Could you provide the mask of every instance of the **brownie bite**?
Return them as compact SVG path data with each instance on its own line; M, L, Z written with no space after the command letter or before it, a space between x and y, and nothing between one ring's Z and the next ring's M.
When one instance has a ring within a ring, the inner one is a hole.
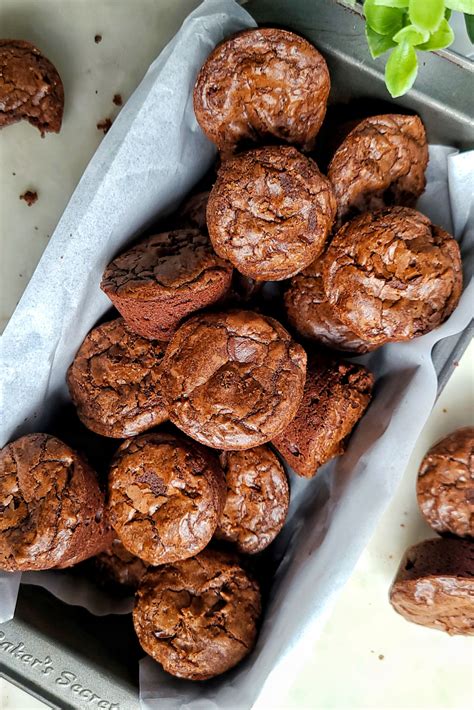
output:
M257 28L240 32L219 44L210 55L199 72L194 91L194 108L197 120L205 134L222 152L233 152L239 145L273 140L295 144L304 150L311 150L325 115L330 86L330 78L325 59L308 41L289 31L273 28Z
M161 392L161 364L166 348L165 342L142 338L129 329L121 317L95 328L87 335L67 373L67 383L80 420L92 431L107 437L124 438L136 435L167 420L167 413Z
M68 567L100 552L110 544L112 535L104 516L104 497L99 487L96 474L80 456L60 440L46 434L29 434L5 446L0 453L0 569L6 571L42 570L57 567Z
M225 503L225 479L216 457L194 442L164 432L152 432L125 441L118 450L111 467L109 478L108 518L121 542L128 551L151 565L159 565L193 556L206 546L214 534Z
M425 173L428 161L428 148L424 126L419 117L399 114L385 114L366 118L357 123L349 132L336 151L328 167L328 176L334 188L337 202L337 215L339 223L357 214L391 205L414 206L417 199L424 191L426 182Z
M163 375L162 382L171 421L191 437L212 448L231 450L248 449L267 442L283 430L295 415L302 397L306 370L306 354L301 346L294 342L286 330L275 320L250 311L232 311L225 313L208 313L192 317L179 328L169 345L163 363Z
M37 128L43 136L47 132L59 133L61 127L64 105L64 91L61 79L54 65L30 42L19 40L2 39L0 43L0 128L24 120Z
M366 368L360 365L322 356L311 356L309 361L306 382L302 401L295 417L284 431L271 441L277 450L298 475L309 478L314 477L321 466L331 459L342 454L346 447L347 440L354 427L363 415L370 402L373 383L373 376Z
M230 286L232 275L232 265L215 255L207 235L197 229L184 228L151 236L114 259L107 267L102 278L101 287L121 314L129 327L140 336L158 340L169 340L181 320L192 312L215 303L226 294Z
M422 542L410 548L402 561L390 591L390 601L394 609L408 621L445 632L451 635L474 635L474 542L464 540L436 538Z
M225 474L227 487L227 496L225 506L215 534L216 538L233 543L241 553L254 554L264 549L272 542L283 526L288 511L289 499L289 487L285 470L276 456L268 446L260 446L248 450L221 452L220 462Z
M346 223L335 235L324 257L323 272L323 286L329 302L340 320L360 338L376 346L392 341L402 341L423 335L440 325L456 307L462 291L462 267L459 247L455 239L416 210L405 207L391 207L360 215Z
M221 257L229 260L241 273L258 281L279 280L288 278L302 270L322 253L334 220L336 205L332 188L328 180L320 172L315 162L289 146L272 146L251 150L225 161L219 170L217 180L210 194L207 207L207 223L210 237L215 250Z
M170 674L191 680L206 680L227 671L243 659L253 648L257 633L257 624L261 611L260 591L257 584L240 566L233 556L208 549L193 558L151 570L145 575L138 590L133 616L134 627L142 648Z
M376 346L361 339L339 319L327 298L323 288L322 275L323 257L319 257L303 271L291 279L284 296L285 309L288 321L298 334L309 340L315 341L331 349L355 353L364 353L373 350Z
M111 543L109 547L91 560L93 567L93 575L98 584L113 592L128 593L135 592L149 566L142 560L129 552L116 537Z
M474 538L474 427L465 427L455 431L432 447L424 457L419 470L417 482L417 497L420 510L429 525L438 533Z

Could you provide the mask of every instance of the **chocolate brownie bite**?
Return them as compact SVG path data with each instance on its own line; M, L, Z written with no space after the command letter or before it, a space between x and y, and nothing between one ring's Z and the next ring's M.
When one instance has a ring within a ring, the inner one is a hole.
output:
M275 320L250 311L232 311L225 313L208 313L193 317L180 327L169 344L163 363L163 385L171 421L191 437L210 447L226 450L248 449L267 442L285 428L295 415L302 397L306 370L306 354L301 346L294 342L286 330Z
M160 387L161 365L167 343L143 338L129 329L121 317L94 328L86 337L68 371L67 380L70 393L80 419L91 430L103 436L121 438L134 436L167 420L167 413Z
M386 114L363 119L350 131L336 151L329 165L328 176L334 188L337 202L337 214L339 223L357 214L391 205L414 206L417 199L424 191L426 182L425 173L428 161L428 148L424 126L419 117L399 114Z
M420 510L429 525L439 534L452 534L462 537L474 537L474 427L465 427L455 431L432 447L425 456L420 466L417 482L417 497Z
M206 135L222 152L232 152L240 145L255 141L266 142L273 140L295 144L303 150L311 150L325 115L330 86L330 78L325 60L309 42L291 32L273 28L257 28L241 32L225 40L214 49L200 70L194 90L194 108L197 120Z
M422 542L408 549L390 590L390 601L394 609L408 621L445 632L451 635L474 635L474 543L465 540L436 538Z
M440 325L456 307L462 291L462 267L459 247L455 239L416 210L405 207L392 207L361 215L346 223L335 235L324 257L323 274L324 291L338 318L360 338L376 346L391 341L402 341L423 335Z
M332 188L327 178L322 175L314 161L288 146L269 146L248 151L224 162L218 172L218 177L209 197L207 208L207 223L210 237L215 250L223 258L228 259L242 274L260 281L287 279L302 270L322 253L334 220L336 205Z
M43 136L47 132L59 133L61 127L64 105L64 91L61 79L54 65L32 44L26 41L5 39L0 41L0 128L24 120L37 128Z
M288 321L298 334L309 340L316 341L327 347L335 350L356 353L365 353L377 347L361 339L339 319L328 300L324 291L321 272L322 272L323 260L321 256L302 272L292 278L286 291L284 297L285 308Z
M308 478L314 477L322 465L345 451L347 440L353 429L365 412L370 402L374 377L364 366L321 356L311 356L309 361L306 382L302 401L295 417L284 431L271 441L277 450L298 475Z
M108 517L118 537L128 551L151 565L159 565L193 556L202 550L213 536L225 503L225 479L216 457L194 442L163 432L153 432L125 441L119 448L111 466L109 483Z
M120 592L124 593L136 591L148 567L145 562L129 552L118 539L114 539L108 548L91 560L94 570L94 577L100 585L114 592Z
M241 553L253 554L262 551L272 542L283 526L288 511L289 499L289 487L285 470L274 453L265 445L244 451L230 451L221 453L220 462L226 476L227 492L226 503L215 534L215 538L233 543Z
M96 554L106 548L112 539L111 532L105 521L104 508L104 497L100 490L95 473L81 457L60 440L46 434L29 434L5 446L0 453L0 569L7 571L41 570L56 567L68 567Z
M139 335L150 339L169 340L181 320L192 312L214 303L226 294L230 286L232 275L232 265L215 255L207 235L197 229L184 228L151 236L114 259L107 267L102 278L101 287L124 318L128 326Z
M134 627L142 648L170 674L191 680L205 680L223 673L236 665L252 650L256 639L258 622L261 612L260 592L257 584L242 568L235 557L221 552L207 549L196 557L150 570L144 577L138 590L133 616Z

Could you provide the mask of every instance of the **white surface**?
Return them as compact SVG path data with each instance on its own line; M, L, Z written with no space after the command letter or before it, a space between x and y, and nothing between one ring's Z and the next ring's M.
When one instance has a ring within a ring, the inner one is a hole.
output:
M95 25L99 12L101 16L101 20L108 29L109 35L113 26L114 41L109 49L115 59L106 70L107 64L99 68L99 78L95 77L108 93L107 106L111 106L111 96L118 91L121 91L121 87L111 86L116 77L115 67L123 66L121 70L126 75L132 74L134 70L130 63L131 47L130 37L138 37L134 32L136 22L143 33L139 35L141 41L133 45L133 55L142 61L146 48L150 50L151 57L155 55L159 49L160 42L156 39L151 37L151 33L145 31L145 27L150 27L156 19L156 14L163 3L150 3L142 1L139 8L145 12L134 12L127 15L125 5L121 0L114 2L101 2L99 9L87 2L78 2L74 4L65 3L62 7L67 6L67 17L57 10L57 3L47 3L41 4L41 23L38 22L39 3L23 2L8 2L3 1L2 12L6 15L7 26L13 15L13 23L9 27L18 28L20 22L27 22L31 30L29 34L25 32L14 34L23 38L28 38L38 42L49 56L60 65L60 59L67 55L58 54L58 60L49 51L45 42L50 40L53 35L60 37L64 48L75 48L70 52L69 57L74 57L74 65L71 60L71 70L75 65L77 74L77 86L81 88L79 94L73 93L76 110L71 114L71 107L66 118L65 126L63 130L66 131L66 125L74 127L69 129L67 141L63 143L64 133L41 141L32 128L26 125L20 125L12 127L0 134L1 167L0 178L3 187L4 182L3 177L7 178L12 163L5 159L5 154L15 161L20 153L24 158L21 176L24 177L34 173L38 179L45 181L46 195L41 194L43 188L39 187L40 201L30 209L22 202L15 203L17 196L15 184L13 181L13 193L10 189L9 211L7 215L2 205L2 239L8 240L9 244L7 255L11 253L13 257L20 259L25 267L25 273L32 269L40 249L33 249L31 239L35 238L36 233L33 229L33 221L26 228L24 234L25 238L24 242L18 241L18 235L21 231L27 215L36 215L38 219L34 220L40 231L39 218L52 220L56 220L61 212L70 190L65 189L66 177L70 180L71 186L79 175L88 156L93 149L92 143L97 140L98 135L95 131L95 123L109 113L105 112L95 116L92 121L90 110L93 104L95 94L89 93L92 87L87 82L78 67L82 67L81 62L87 64L91 57L91 53L103 47L108 33ZM305 676L302 683L299 687L302 693L301 698L308 707L324 707L327 702L332 707L343 707L352 706L351 698L355 698L356 687L345 681L343 688L337 680L340 676L341 665L338 659L343 651L347 651L348 638L336 640L334 647L336 653L328 667L317 658L306 667ZM8 312L8 301L3 302L3 297L9 298L15 287L18 293L22 283L19 279L24 277L16 277L14 273L13 264L1 258L13 287L10 289L7 282L2 280L2 304L5 308L5 316ZM383 702L390 703L395 695L381 682L380 692L374 696L380 700L372 704L371 707L397 707L397 703L384 705ZM423 688L415 689L410 682L412 697L420 699L411 701L416 705L404 705L408 707L433 707L432 701L424 705L426 694ZM89 136L89 141L85 147L80 142L77 152L72 148L78 144L74 137L80 134L82 139L82 129L92 125L93 131L89 134L85 129L84 134ZM351 635L350 643L355 647L355 654L347 661L351 668L358 668L356 661L359 657L359 648L354 642L355 635ZM363 669L360 671L361 685L365 686L365 694L361 695L363 707L368 701L368 691L367 676ZM377 678L372 676L372 666L368 666L367 671L371 674L370 683L370 694L374 694L374 683L377 688ZM100 30L105 38L100 45L93 44L93 35ZM316 683L316 674L314 670L318 666L325 669L324 676ZM398 683L400 686L400 677L404 677L406 669L397 664ZM34 6L33 18L26 12L18 14L18 8L26 9ZM325 680L328 682L326 700L322 694L320 701L319 696ZM55 177L55 170L50 167L56 163L52 158L56 158L61 169ZM39 33L38 25L45 28L43 34L43 42L33 33ZM20 192L29 187L35 188L39 186L31 183L21 185ZM359 606L352 600L350 604L356 608L355 616L360 619ZM41 204L41 200L44 196L48 199L43 204L44 213L37 211ZM444 645L444 651L443 666L447 654L452 650ZM174 3L174 12L186 3ZM371 628L367 618L361 628ZM6 140L8 135L14 135L16 131L16 140ZM55 145L59 150L51 150L53 140L59 141ZM7 191L2 191L2 201L8 197ZM8 12L9 4L13 9L9 21ZM344 678L351 677L344 666ZM441 707L465 707L464 705L446 705ZM294 697L290 696L288 702L294 705ZM372 581L368 578L367 585L372 589ZM123 44L129 48L129 53L122 49ZM153 47L149 47L148 42L153 39ZM53 5L56 12L49 12ZM149 58L144 63L143 70L148 63ZM42 149L50 141L48 149ZM37 142L39 154L35 153ZM2 31L5 26L2 16ZM7 30L6 34L12 35L12 31ZM337 614L337 610L335 615L331 620L330 625ZM107 6L108 12L102 12ZM468 662L470 658L468 650L467 655ZM345 693L337 697L344 689ZM346 588L341 599L346 595ZM17 10L15 23L15 14L13 10ZM127 94L122 90L125 99ZM430 663L429 655L426 664ZM355 614L351 610L350 617ZM48 222L42 222L43 227ZM343 620L340 625L345 626ZM435 662L431 659L431 666ZM87 77L87 68L84 73ZM472 644L469 648L472 653ZM340 649L343 642L344 648ZM271 702L276 702L274 697ZM84 12L86 5L88 10ZM15 249L11 248L14 243ZM336 610L340 607L338 603Z

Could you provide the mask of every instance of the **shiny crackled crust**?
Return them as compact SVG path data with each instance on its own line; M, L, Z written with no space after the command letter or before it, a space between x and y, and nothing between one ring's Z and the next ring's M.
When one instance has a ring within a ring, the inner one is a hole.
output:
M316 341L329 348L336 350L357 353L365 353L377 347L361 339L337 317L324 292L321 272L324 258L320 257L302 272L292 278L286 291L284 297L285 308L288 320L292 327L305 338Z
M226 160L219 170L217 180L210 194L207 209L208 230L215 250L221 257L229 260L242 273L257 280L281 280L290 277L310 264L322 251L334 220L336 205L332 188L328 180L319 171L316 163L289 146L274 146L255 149Z
M215 457L195 443L166 433L154 432L125 441L118 450L111 467L109 478L108 514L110 522L126 549L152 566L187 558L200 552L209 542L217 526L225 501L225 481L223 473Z
M126 325L122 317L94 328L86 337L67 373L68 387L80 419L89 429L104 436L122 438L133 436L167 420L167 413L161 392L161 364L166 348L166 343L143 338L133 333Z
M417 494L419 507L428 524L439 533L450 533L462 537L474 537L474 427L467 427L457 430L444 438L429 450L422 462L419 470L417 482Z
M200 70L194 90L194 108L197 120L205 134L223 151L231 152L240 144L271 139L296 144L304 150L311 150L325 115L330 86L330 78L325 60L309 42L289 31L271 28L258 28L241 32L225 40L214 49Z
M306 368L306 355L302 347L294 342L284 328L276 321L249 311L232 311L227 313L205 314L193 317L180 327L168 347L163 364L163 385L171 421L193 438L210 447L227 450L242 450L265 443L286 427L295 414L302 397Z
M286 518L289 502L289 487L285 470L274 453L266 446L260 446L244 451L221 452L220 461L226 477L227 491L226 503L215 534L216 538L234 543L240 552L254 554L266 548L281 530Z
M124 591L128 590L135 591L138 587L148 567L145 562L129 552L118 539L114 539L108 548L92 559L93 564L94 576L98 583L107 588Z
M5 446L0 453L0 569L9 571L26 570L37 570L70 566L96 554L107 547L112 538L104 517L104 498L99 488L96 475L79 455L59 440L46 434L29 434Z
M376 209L390 205L402 205L413 206L424 190L426 182L425 173L428 161L428 149L424 125L418 116L389 114L364 118L352 129L335 152L328 169L328 176L334 188L337 202L339 223L359 213Z
M114 259L107 267L102 278L101 287L133 330L144 337L168 340L182 318L194 311L209 305L220 299L229 290L232 274L232 266L215 254L207 235L196 229L184 228L151 236Z
M370 403L374 377L363 365L318 356L310 358L302 401L296 415L285 430L271 441L281 455L298 475L309 478L314 476L322 465L334 457L342 454L345 450L348 437Z
M324 257L323 274L324 290L339 319L362 339L374 345L381 345L390 341L408 340L433 330L449 316L458 303L462 289L462 269L459 245L447 232L431 223L429 219L415 210L405 207L392 207L361 215L348 222L337 232Z
M0 40L0 128L25 119L39 130L43 136L46 132L58 133L61 127L64 104L64 91L61 79L54 65L32 44L25 40Z
M395 610L409 621L446 632L452 635L474 635L474 543L465 540L437 538L425 541L409 549L402 561L390 591L390 601Z
M196 557L149 571L143 580L138 590L133 616L134 626L140 643L144 650L168 672L175 676L192 680L204 680L218 675L233 667L251 651L255 642L257 631L256 627L261 611L260 592L257 584L246 573L232 556L212 550L206 550Z

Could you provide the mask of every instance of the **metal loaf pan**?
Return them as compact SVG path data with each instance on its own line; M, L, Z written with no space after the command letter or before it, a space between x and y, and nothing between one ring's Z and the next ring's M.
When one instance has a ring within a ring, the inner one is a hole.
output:
M20 591L15 618L0 627L0 674L50 705L65 710L69 708L107 708L133 710L138 709L138 660L141 654L134 636L130 617L112 616L102 618L94 617L81 608L65 605L41 588L24 585ZM365 40L363 19L359 10L353 11L333 0L252 0L244 5L258 23L284 26L305 36L319 48L328 61L333 85L331 102L342 104L355 100L387 101L388 96L383 82L383 61L374 61L370 58ZM416 111L421 115L427 127L430 142L453 144L462 149L474 146L474 129L471 92L474 70L472 62L448 51L423 55L415 90L393 103L397 106ZM465 332L439 342L433 353L440 391L450 377L454 366L472 337L472 324Z

